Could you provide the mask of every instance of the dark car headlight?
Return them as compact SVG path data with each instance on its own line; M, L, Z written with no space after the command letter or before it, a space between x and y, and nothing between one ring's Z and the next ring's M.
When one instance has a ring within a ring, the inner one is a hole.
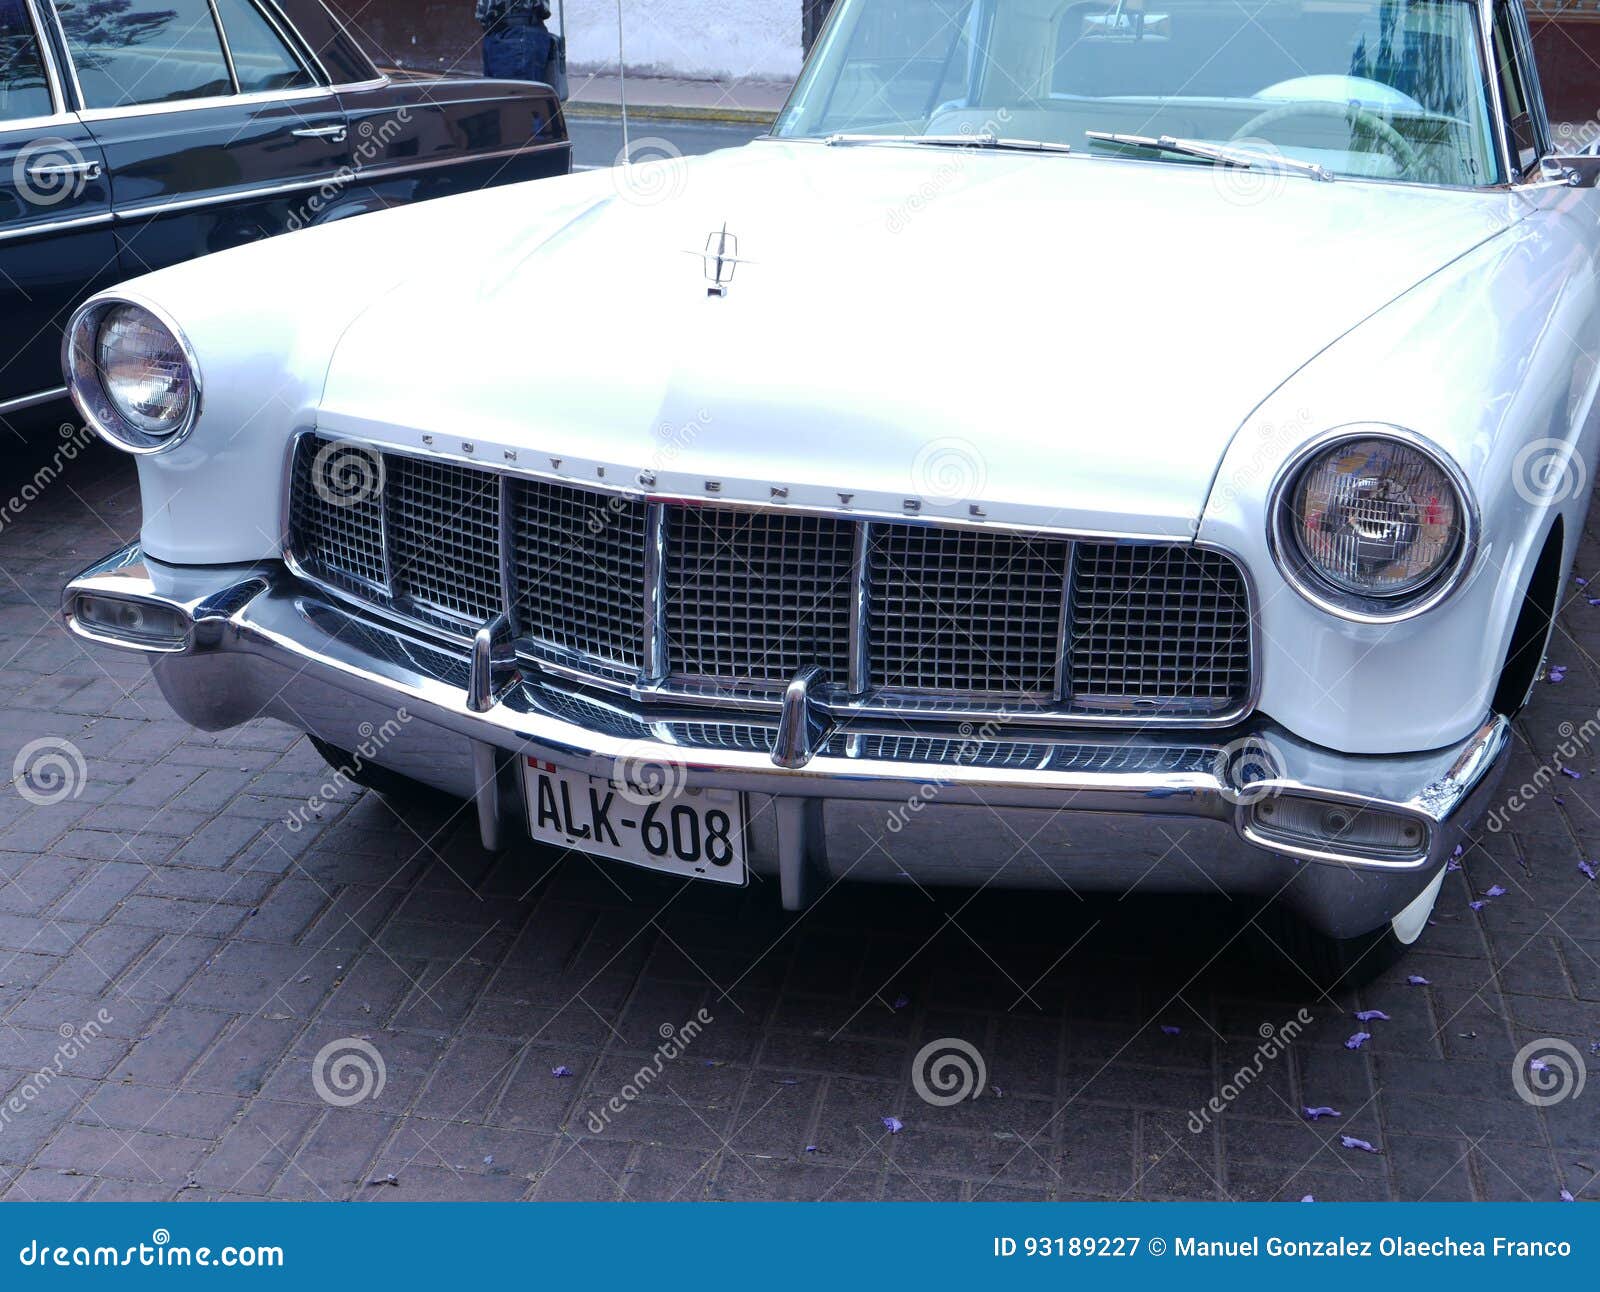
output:
M1459 469L1439 450L1418 437L1386 427L1362 427L1317 441L1290 463L1274 486L1269 521L1274 554L1288 581L1313 603L1345 616L1377 623L1412 617L1442 600L1465 573L1475 546L1477 517L1467 484Z
M171 450L187 436L199 416L201 391L198 367L188 344L176 326L142 304L111 298L90 301L72 317L63 345L70 392L80 412L95 431L117 447L138 455Z

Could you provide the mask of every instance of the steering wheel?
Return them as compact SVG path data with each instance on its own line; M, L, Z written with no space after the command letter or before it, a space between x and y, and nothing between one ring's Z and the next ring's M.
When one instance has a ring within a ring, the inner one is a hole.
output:
M1419 163L1419 156L1414 146L1380 116L1357 102L1341 103L1318 101L1306 101L1281 104L1263 111L1244 124L1230 139L1234 142L1250 138L1263 138L1265 129L1285 120L1304 117L1331 118L1348 122L1353 134L1367 136L1398 163L1403 173L1408 172Z

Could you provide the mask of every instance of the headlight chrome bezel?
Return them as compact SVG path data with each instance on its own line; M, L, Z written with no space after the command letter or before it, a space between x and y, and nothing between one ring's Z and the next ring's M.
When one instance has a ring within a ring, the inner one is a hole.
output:
M90 428L114 447L134 455L152 455L171 451L186 440L199 420L203 403L203 383L199 364L187 337L173 319L156 304L129 294L95 297L78 308L69 321L62 342L63 365L72 400ZM128 306L144 313L171 337L188 371L192 395L183 420L170 433L157 435L133 424L118 408L104 385L97 355L99 336L106 317L114 310Z
M1479 540L1480 513L1469 482L1451 456L1427 438L1399 426L1381 423L1355 423L1337 427L1305 443L1285 462L1274 479L1267 500L1267 539L1275 564L1287 582L1306 600L1330 614L1360 623L1387 624L1403 622L1423 614L1441 604L1462 584L1474 563ZM1455 491L1460 535L1455 551L1423 585L1397 594L1360 594L1340 586L1319 570L1302 549L1293 521L1293 495L1304 473L1320 459L1344 444L1365 440L1390 440L1426 457Z

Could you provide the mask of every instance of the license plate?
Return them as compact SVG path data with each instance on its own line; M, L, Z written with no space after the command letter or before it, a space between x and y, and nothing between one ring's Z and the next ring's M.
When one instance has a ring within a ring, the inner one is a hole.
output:
M524 758L523 782L531 835L538 841L673 874L732 884L746 883L742 799L736 791L682 788L661 798L647 798L635 789L626 789L611 781L555 767L532 758Z

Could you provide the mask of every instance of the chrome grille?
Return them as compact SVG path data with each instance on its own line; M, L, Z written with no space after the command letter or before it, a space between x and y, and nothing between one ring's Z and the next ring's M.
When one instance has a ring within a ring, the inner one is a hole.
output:
M1069 544L1061 540L925 526L874 525L871 532L872 684L895 690L1045 699L1054 693Z
M471 632L505 611L501 580L499 479L489 473L448 463L387 454L385 476L392 592L416 618L453 630Z
M514 623L533 642L554 647L607 669L630 676L643 669L641 628L645 614L646 505L639 500L537 481L517 480L512 483Z
M610 687L648 685L688 699L738 695L768 704L796 673L813 663L827 670L824 702L913 716L975 716L1009 709L1065 721L1230 720L1247 708L1251 692L1251 614L1245 577L1230 557L1184 544L1077 540L948 526L646 500L616 492L534 480L481 467L302 436L290 476L289 554L303 572L396 616L461 641L498 614L507 613L523 655ZM382 489L351 500L347 477L382 479ZM1021 745L985 751L984 759L1029 758L1034 751Z
M1246 590L1236 565L1222 554L1175 545L1121 545L1109 543L1078 543L1075 552L1070 672L1070 694L1080 702L1143 703L1148 709L1167 702L1209 708L1225 707L1249 692L1250 617Z
M854 524L837 518L679 506L668 510L666 545L667 656L670 676L715 680L733 686L780 687L805 665L820 664L841 683L848 677Z
M382 513L382 458L361 448L308 437L302 440L294 464L290 516L291 545L298 551L314 555L322 575L340 586L388 592Z

